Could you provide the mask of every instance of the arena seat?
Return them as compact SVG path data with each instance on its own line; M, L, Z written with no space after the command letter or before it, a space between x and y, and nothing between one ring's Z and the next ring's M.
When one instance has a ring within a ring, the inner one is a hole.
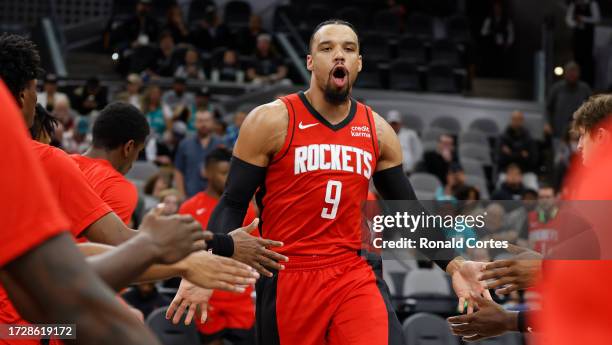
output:
M425 313L418 313L405 320L402 326L406 345L459 345L458 339L452 335L450 328L446 320L436 315Z
M389 10L381 10L374 14L373 23L374 21L374 29L378 32L385 34L390 34L395 35L399 34L401 25L399 17L393 11Z
M352 24L360 31L363 29L365 29L364 26L366 19L363 11L356 7L351 6L347 6L338 11L338 18L349 22Z
M202 19L206 17L208 6L216 6L213 0L192 0L189 6L188 19L188 23L190 24Z
M459 138L459 144L460 146L464 144L472 144L488 146L489 142L487 136L481 132L479 131L469 130L466 132L460 133Z
M419 72L416 65L409 62L399 60L394 62L390 65L389 74L389 85L391 89L398 90L422 91L423 89Z
M465 179L465 183L468 185L475 187L479 190L480 194L480 199L485 200L489 200L490 198L490 194L487 186L487 182L485 178L482 176L473 175L469 174L466 174Z
M383 60L389 60L390 56L388 41L383 34L377 33L368 33L362 35L360 44L361 44L360 50L362 55L368 58L364 60L369 60L369 59L378 61Z
M459 155L460 159L471 158L480 161L484 165L492 166L491 152L489 146L484 146L472 144L466 144L459 147Z
M382 88L382 84L381 80L380 71L378 67L378 62L373 60L367 59L363 61L362 70L359 74L355 83L355 87L364 88Z
M416 191L424 192L429 193L434 193L438 188L442 186L441 182L435 175L428 173L414 173L409 177L411 184Z
M193 322L190 326L183 325L185 324L181 322L175 325L164 317L168 307L163 307L155 310L146 318L146 323L157 337L163 345L199 345L200 341L197 328Z
M430 65L427 72L426 80L427 90L431 92L442 93L455 93L459 92L459 90L455 74L451 66L447 65L435 64L437 65Z
M399 41L397 45L397 51L398 59L408 62L416 64L425 64L427 60L427 50L425 45L423 41L411 36L403 36Z
M402 295L405 297L409 297L418 294L438 294L441 296L451 296L452 292L443 271L435 269L416 269L409 272L404 281Z
M456 15L447 19L446 24L446 28L447 36L449 40L455 43L465 43L471 40L469 23L466 17L460 15Z
M433 19L429 16L419 13L414 13L407 18L405 24L405 33L415 37L421 39L431 40L433 36Z
M470 175L485 178L485 174L484 170L483 165L479 160L473 158L467 157L460 157L460 163L464 171L465 175Z
M494 137L499 135L500 131L499 127L495 121L491 119L487 118L481 118L477 119L470 123L469 128L470 130L474 130L482 132L490 137Z
M232 28L244 27L248 26L250 20L251 12L252 14L251 6L248 2L239 0L232 0L225 5L224 12L224 23Z
M430 128L438 128L443 130L447 133L454 135L460 134L461 130L461 125L459 121L455 117L449 116L437 116L430 124Z
M431 65L444 65L453 67L459 65L460 61L460 57L458 49L456 43L449 40L437 40L432 43L431 48Z
M424 127L424 123L421 117L416 115L408 114L404 114L400 117L402 117L402 122L403 126L414 130L415 131L419 134L423 133Z

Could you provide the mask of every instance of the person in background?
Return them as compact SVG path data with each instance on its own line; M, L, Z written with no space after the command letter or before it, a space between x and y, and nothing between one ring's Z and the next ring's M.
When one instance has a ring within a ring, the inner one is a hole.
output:
M491 200L513 200L517 201L522 199L522 196L526 189L523 183L523 177L521 168L517 165L512 163L507 166L506 171L505 178L499 188L492 193Z
M228 148L233 148L238 137L240 129L248 113L241 111L234 114L233 123L228 126L226 130L226 134L224 139L225 143Z
M537 187L537 177L534 172L535 167L537 160L535 156L536 150L536 146L530 135L529 131L524 127L524 114L520 111L513 111L510 123L500 138L500 143L498 155L498 167L499 171L504 171L509 164L515 164L519 166L523 172L523 180L525 184L533 188Z
M159 193L159 202L164 205L160 214L168 216L176 214L179 210L180 205L182 204L183 198L178 190L171 188L167 188L169 189L165 189Z
M415 130L402 126L401 114L396 110L390 110L387 115L387 121L396 133L400 142L403 154L403 165L404 171L408 174L413 172L417 164L421 159L423 155L423 145Z
M121 53L128 48L134 48L138 46L144 46L157 41L160 29L159 23L157 21L151 14L151 6L152 0L139 0L136 6L134 15L121 24L119 31L118 39L119 41L117 47Z
M224 81L234 82L239 83L243 83L245 79L245 74L241 67L235 50L229 49L224 52L223 59L218 65L214 66L211 73L211 79L213 82Z
M591 96L592 91L588 84L580 80L581 68L576 62L570 62L564 66L564 80L557 81L551 88L547 100L547 110L549 125L552 129L554 138L561 138L569 129L573 113Z
M512 48L515 38L514 25L502 0L494 0L490 15L484 20L480 33L484 40L486 55L483 60L484 70L485 74L496 77L507 76L509 68L511 67L509 50Z
M43 92L37 94L37 102L47 109L47 111L52 112L56 104L61 101L68 101L68 98L66 94L58 91L57 83L58 79L56 75L50 73L45 76L43 87Z
M593 85L594 79L594 66L593 52L594 46L595 26L601 21L601 17L599 5L596 0L571 0L568 5L565 20L568 27L573 30L573 38L572 42L574 58L583 69L583 75L584 79L589 85Z
M128 75L126 80L127 82L126 91L122 92L117 95L117 100L131 104L139 110L142 110L141 97L140 91L142 87L142 78L137 74L133 73Z
M149 125L156 137L162 139L167 129L167 123L162 110L161 99L162 96L161 89L158 85L150 85L146 89L142 98L141 109L147 118Z
M425 171L434 175L443 183L446 181L446 177L448 173L449 168L452 163L457 161L455 154L455 145L453 137L447 134L442 134L439 138L435 151L428 151L424 153L422 163L423 168Z
M164 29L165 30L171 33L175 43L181 43L189 41L189 31L184 21L183 16L181 9L178 5L174 4L167 9L166 15L166 21Z
M193 112L194 113L198 111L206 111L215 112L215 108L211 101L211 95L210 91L208 87L203 87L196 90L195 105Z
M155 283L150 282L146 283L136 284L121 294L121 297L131 306L142 312L145 319L152 312L157 309L166 306L171 302L170 298L160 293L157 289Z
M270 84L278 82L286 78L288 70L281 58L272 50L271 42L272 38L269 34L260 34L257 38L257 42L256 51L254 55L254 64L247 71L247 76L250 81L257 84Z
M106 88L101 88L100 81L97 77L92 77L87 80L85 85L74 90L75 108L81 115L86 116L90 115L92 112L101 110L108 104L108 98Z
M528 231L527 235L529 246L532 250L543 254L547 254L547 250L555 244L559 240L558 228L559 224L555 224L554 220L559 210L558 201L558 196L552 185L544 184L538 190L537 203L535 209L528 213Z
M90 131L90 123L87 117L79 117L75 125L70 131L64 132L63 136L62 147L67 153L72 154L81 154L85 152L91 146L92 138Z
M163 31L160 35L159 46L152 59L149 67L147 70L147 74L154 77L171 77L176 69L176 63L174 54L175 50L175 42L171 33L167 31Z
M230 31L223 23L217 12L217 8L213 3L206 8L206 13L203 19L197 22L197 26L191 35L191 41L195 46L204 51L211 51L218 47L223 47L232 46L232 36Z
M147 180L143 189L145 195L151 196L159 200L163 191L173 188L173 169L169 168L161 168L159 172L151 177Z
M205 189L208 181L201 175L201 166L208 154L222 144L222 140L213 134L214 120L213 114L208 111L197 111L195 118L196 133L183 139L179 145L175 157L174 185L184 196L190 197Z
M162 110L168 126L180 118L184 118L189 119L191 115L191 111L195 106L195 97L193 93L187 91L186 86L186 79L182 77L175 77L172 85L172 89L165 92L162 97Z
M206 79L205 74L200 62L199 54L197 50L193 48L189 48L186 53L184 63L178 67L175 71L174 76L180 78L191 79L204 80Z
M55 101L55 104L52 112L51 113L59 122L62 131L69 131L74 127L75 121L78 115L71 109L69 98L62 98Z
M257 44L257 38L260 34L267 33L265 29L263 29L262 24L262 20L259 15L253 14L250 18L248 27L243 29L237 36L237 42L236 46L239 50L241 54L251 55L255 52Z
M465 174L463 169L459 163L452 163L449 168L448 171L445 184L443 187L441 185L435 192L435 199L438 201L457 201L456 196L457 191L465 186Z

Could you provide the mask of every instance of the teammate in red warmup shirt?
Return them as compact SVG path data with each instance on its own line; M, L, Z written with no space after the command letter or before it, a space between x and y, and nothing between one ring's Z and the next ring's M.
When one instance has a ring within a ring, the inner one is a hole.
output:
M239 294L215 290L208 303L209 308L207 314L207 318L205 323L200 322L200 319L196 319L196 325L202 335L202 343L207 344L222 344L223 338L237 345L244 344L252 344L254 339L255 310L251 294L254 290L250 287L243 293ZM198 193L183 203L179 210L179 214L190 214L204 226L208 223L209 219L223 192L230 166L231 152L223 147L209 153L205 160L203 172L208 181L207 189ZM254 208L250 205L243 224L248 226L256 217Z
M380 260L372 262L374 269L359 254L361 247L361 204L367 197L369 183L372 178L378 192L385 200L415 200L416 196L402 168L402 152L396 134L387 122L365 105L352 99L349 94L361 68L358 37L351 24L336 19L319 24L314 30L306 63L312 77L309 89L256 108L246 117L235 146L226 189L206 228L217 233L226 233L236 224L242 224L249 202L257 190L256 200L261 212L260 234L281 240L284 246L274 249L289 258L280 270L274 269L257 282L256 330L258 344L305 345L333 344L371 345L404 344L404 338L380 271ZM463 260L454 250L439 249L422 251L453 277L453 285L462 305L471 292L481 295L487 293L477 278L483 264ZM445 240L443 231L423 230L430 240ZM182 299L198 305L198 299L182 295Z

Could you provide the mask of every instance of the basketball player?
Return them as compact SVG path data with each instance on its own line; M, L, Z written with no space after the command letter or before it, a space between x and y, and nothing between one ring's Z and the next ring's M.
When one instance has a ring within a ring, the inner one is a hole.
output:
M356 254L361 249L360 230L361 222L360 203L366 199L369 182L372 178L379 194L387 200L415 200L416 196L402 168L402 151L394 131L382 118L368 107L350 98L351 90L362 65L357 34L351 24L336 19L321 23L313 32L306 64L312 76L309 89L254 109L244 122L235 147L226 189L206 228L216 232L226 232L242 222L249 202L258 188L257 199L261 212L260 233L264 236L273 236L285 244L276 250L289 258L284 269L259 280L257 284L256 326L258 344L280 344L318 345L323 344L404 344L402 331L388 297L388 289L362 257ZM431 258L449 258L435 261L452 276L454 288L462 304L473 293L480 295L486 292L477 278L483 264L463 260L452 250L431 250L424 253ZM443 232L429 231L430 240L444 239Z

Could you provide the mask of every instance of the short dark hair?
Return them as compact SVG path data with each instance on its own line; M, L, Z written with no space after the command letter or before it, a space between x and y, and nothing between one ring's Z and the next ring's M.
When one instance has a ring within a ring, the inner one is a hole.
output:
M30 133L33 139L38 139L43 131L44 132L51 136L59 125L59 121L48 112L41 104L37 104L35 110L34 122L30 128Z
M603 124L602 121L612 115L612 95L607 94L593 95L585 102L581 105L579 109L574 112L573 117L574 120L573 125L573 129L577 131L584 129L588 134Z
M115 102L106 106L100 113L96 119L93 126L93 132L92 145L97 148L101 148L107 150L112 150L126 143L132 139L137 143L144 143L150 131L148 123L144 115L137 108L130 104L122 102Z
M347 21L340 19L328 19L318 24L315 28L311 34L309 41L309 49L312 53L312 45L314 38L315 34L324 26L329 25L344 25L348 27L353 31L354 31L357 37L357 42L359 48L360 46L360 42L359 35L354 25Z
M231 151L226 148L222 147L220 147L215 149L208 154L205 159L205 166L207 166L220 162L229 162L231 159L232 155Z
M15 98L18 99L20 93L27 88L27 83L36 78L41 74L40 65L40 56L34 43L27 39L21 36L13 34L4 33L0 35L0 79L2 79Z

